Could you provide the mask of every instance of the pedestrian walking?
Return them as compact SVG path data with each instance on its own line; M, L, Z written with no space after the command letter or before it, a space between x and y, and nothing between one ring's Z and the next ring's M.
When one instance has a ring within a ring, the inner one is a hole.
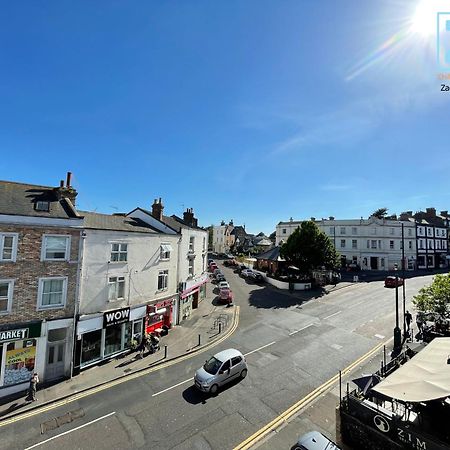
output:
M422 334L423 330L423 324L424 324L422 315L419 311L416 316L416 322L419 333Z
M412 317L411 313L407 310L405 314L405 319L407 327L407 331L409 332L410 328L411 320L412 322Z
M28 401L33 401L31 402L37 401L36 394L37 389L37 385L39 382L39 378L37 373L34 373L31 378L28 393Z
M138 350L140 354L140 355L141 360L144 356L144 353L148 343L147 335L144 333L142 337L141 341L139 345Z

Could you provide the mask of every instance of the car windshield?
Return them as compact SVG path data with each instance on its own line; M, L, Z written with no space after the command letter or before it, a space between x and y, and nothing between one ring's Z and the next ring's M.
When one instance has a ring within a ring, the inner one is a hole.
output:
M215 358L216 357L211 357L205 364L203 367L205 371L213 375L215 375L218 371L222 363L222 362Z

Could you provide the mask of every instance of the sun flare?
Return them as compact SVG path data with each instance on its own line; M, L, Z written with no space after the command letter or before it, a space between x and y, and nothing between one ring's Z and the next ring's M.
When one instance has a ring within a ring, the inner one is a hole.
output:
M448 11L450 8L450 3L448 0L444 1L438 0L422 0L418 5L412 18L411 23L411 31L424 37L428 37L432 34L436 33L437 23L437 12Z

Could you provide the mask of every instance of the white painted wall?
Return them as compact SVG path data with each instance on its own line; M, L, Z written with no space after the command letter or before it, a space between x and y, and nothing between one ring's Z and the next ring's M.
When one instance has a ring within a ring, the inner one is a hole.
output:
M192 228L181 228L181 240L179 248L179 282L183 282L189 280L189 256L194 256L193 260L194 266L194 276L190 278L196 277L202 274L206 271L207 259L208 237L208 231ZM190 237L194 237L194 250L191 254L189 250Z
M177 267L179 235L170 235L159 233L152 234L146 233L134 233L115 231L85 229L85 236L80 293L80 314L89 314L129 306L138 305L169 296L177 294ZM108 301L108 280L109 276L125 276L125 300ZM112 242L128 243L128 262L109 262ZM157 291L159 270L169 269L168 289L163 291ZM160 260L160 247L162 243L169 243L173 250L170 256L170 260Z

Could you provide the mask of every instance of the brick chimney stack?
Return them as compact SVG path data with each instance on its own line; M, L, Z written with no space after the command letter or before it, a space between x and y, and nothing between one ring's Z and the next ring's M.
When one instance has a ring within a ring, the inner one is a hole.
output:
M183 219L185 223L189 226L193 227L197 227L198 221L194 216L194 213L192 208L187 208L187 209L183 214Z
M429 217L436 217L436 209L431 207L432 208L426 208L426 215Z
M152 205L152 216L157 219L157 220L162 221L164 207L162 203L161 198L158 199L155 199L153 204Z
M64 181L62 180L60 181L60 185L58 188L54 188L54 190L59 201L63 198L66 198L70 200L73 206L75 207L76 198L78 194L76 190L71 186L71 181L72 173L67 171L66 186L64 186Z

